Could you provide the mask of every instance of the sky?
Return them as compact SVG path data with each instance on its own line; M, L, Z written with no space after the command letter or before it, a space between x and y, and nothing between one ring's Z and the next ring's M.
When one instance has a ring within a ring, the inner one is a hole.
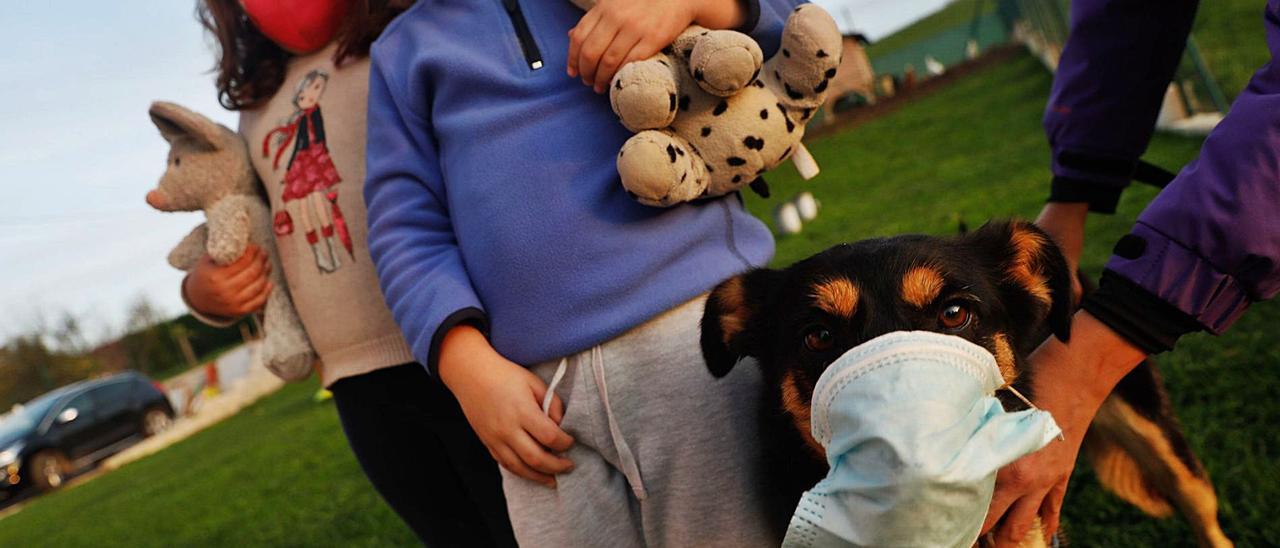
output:
M163 172L168 148L148 118L146 110L152 100L172 100L234 128L236 116L218 106L213 85L212 50L194 16L194 3L182 0L118 0L61 2L10 2L0 23L0 35L6 38L0 62L0 224L0 341L58 321L66 313L78 318L91 340L102 341L120 333L130 305L145 298L168 316L185 311L177 289L182 275L164 262L168 251L203 218L197 213L159 213L142 201ZM863 32L874 40L946 4L948 0L819 0L845 29Z

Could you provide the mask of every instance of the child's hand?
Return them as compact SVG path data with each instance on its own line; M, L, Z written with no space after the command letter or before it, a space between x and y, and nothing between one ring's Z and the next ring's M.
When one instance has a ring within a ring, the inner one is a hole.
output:
M204 255L189 273L183 283L183 290L188 302L196 311L207 315L226 318L236 318L262 310L273 286L269 280L271 265L267 255L260 247L250 244L243 255L233 263L224 266L216 264L208 254Z
M619 67L628 62L648 58L667 46L686 28L694 22L713 29L731 28L740 24L745 16L740 0L653 0L642 2L631 0L600 0L569 33L570 43L567 61L567 72L570 77L579 77L598 93L603 93Z
M547 390L546 384L534 374L498 354L479 331L469 325L459 325L449 331L441 345L438 370L441 379L459 400L468 421L495 460L509 471L519 476L555 488L555 475L571 471L574 463L551 452L562 453L571 447L575 441L557 425L563 416L563 405L558 396L554 396L547 416L541 412L541 402Z

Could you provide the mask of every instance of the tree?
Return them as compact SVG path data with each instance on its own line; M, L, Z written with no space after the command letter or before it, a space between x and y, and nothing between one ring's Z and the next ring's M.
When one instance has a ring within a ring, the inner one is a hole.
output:
M8 409L12 404L25 401L63 385L87 378L97 371L95 361L80 352L66 352L50 347L46 341L53 338L43 328L11 339L0 349L0 378L6 381L0 384L0 409Z
M163 318L146 297L139 297L130 308L126 324L128 332L120 341L133 368L152 376L173 371L181 367L185 362L180 346L170 334Z
M91 350L84 334L80 320L70 312L64 312L54 331L53 336L59 351L74 354L83 354Z

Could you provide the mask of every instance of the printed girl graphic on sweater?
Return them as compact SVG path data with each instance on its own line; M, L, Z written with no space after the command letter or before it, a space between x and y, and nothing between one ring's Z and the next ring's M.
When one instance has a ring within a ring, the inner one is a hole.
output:
M262 149L264 157L270 155L271 139L275 136L277 148L273 162L273 170L278 170L280 159L290 142L294 144L282 183L282 199L286 208L275 215L275 229L277 236L282 237L293 233L293 216L296 215L321 272L332 273L342 266L336 238L350 258L354 258L352 241L338 202L337 186L342 180L331 158L326 144L324 122L319 103L329 79L328 73L320 70L311 70L299 82L293 100L296 110L286 123L269 131L263 140Z

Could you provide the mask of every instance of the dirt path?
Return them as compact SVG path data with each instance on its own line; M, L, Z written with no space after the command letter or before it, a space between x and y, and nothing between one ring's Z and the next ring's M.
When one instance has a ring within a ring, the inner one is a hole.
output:
M231 391L217 395L205 401L198 414L179 419L167 430L143 441L101 462L100 469L113 470L162 450L239 412L240 410L283 387L285 383L273 375L264 367L255 366L247 377Z
M897 111L907 104L931 95L977 71L1006 62L1024 51L1024 46L1013 44L993 48L971 61L950 67L942 75L924 80L911 89L901 92L890 98L882 98L875 104L844 111L836 115L836 120L829 124L811 124L806 130L806 139L823 137L848 130Z

